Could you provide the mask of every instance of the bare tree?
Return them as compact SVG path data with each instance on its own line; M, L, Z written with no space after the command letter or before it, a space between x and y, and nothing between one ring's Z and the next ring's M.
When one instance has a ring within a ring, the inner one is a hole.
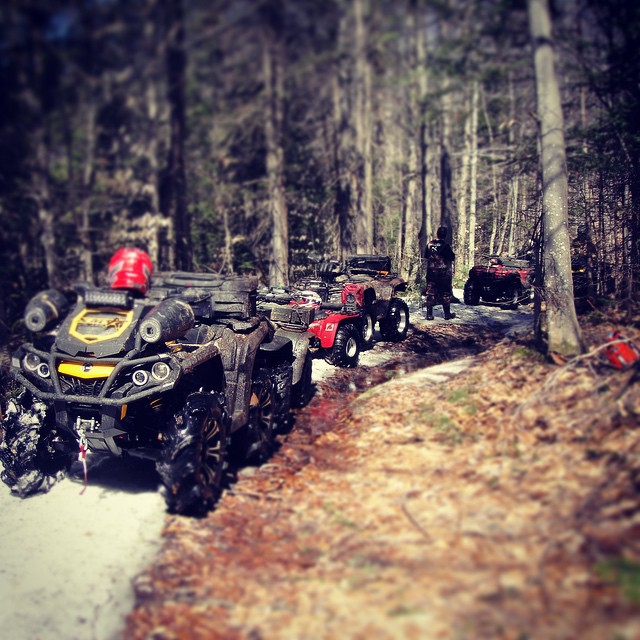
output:
M191 237L191 221L187 201L187 192L185 158L186 116L185 94L186 72L186 57L184 45L184 17L182 0L164 0L166 13L167 39L166 61L168 85L168 99L170 107L170 126L171 130L168 163L164 188L164 201L161 205L164 214L171 213L174 229L176 246L175 255L176 265L179 269L188 270L192 268L193 257Z
M282 43L278 40L277 29L268 29L264 36L263 49L263 76L266 95L265 124L265 136L267 149L266 156L269 206L273 225L272 240L272 258L270 262L270 285L288 285L289 262L288 257L289 244L287 203L285 198L283 129L284 113L284 53Z
M469 226L468 249L468 266L473 266L475 259L475 249L477 214L477 185L478 163L478 111L479 89L479 81L475 78L472 83L471 109L470 172L469 205Z
M568 183L562 109L558 82L555 71L550 17L548 0L528 0L530 33L532 39L536 84L537 108L540 131L540 148L543 198L544 280L543 293L546 301L547 351L570 357L585 351L574 303L568 224Z

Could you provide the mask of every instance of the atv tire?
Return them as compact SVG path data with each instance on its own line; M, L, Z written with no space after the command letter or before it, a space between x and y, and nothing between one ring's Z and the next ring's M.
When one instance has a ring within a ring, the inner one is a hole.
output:
M275 386L267 371L261 369L255 373L252 383L251 394L249 406L249 419L247 425L235 433L233 442L234 456L239 461L252 464L261 464L273 453L275 445L277 403Z
M46 407L43 402L34 401L28 410L15 400L10 400L4 422L4 437L0 446L0 460L4 468L0 474L0 478L10 489L13 494L23 498L40 492L45 493L57 482L63 479L77 455L73 450L74 444L72 440L64 441L55 428L48 426L46 418ZM59 444L63 447L60 451L54 444Z
M361 335L361 341L362 349L370 349L373 345L373 341L375 322L373 315L369 312L363 312L362 316Z
M228 438L227 433L229 421L221 395L215 393L195 392L188 396L182 408L170 419L164 434L164 446L163 459L155 465L162 481L162 492L169 512L186 515L203 516L214 506L222 491L225 474Z
M307 405L310 401L313 394L312 377L312 361L311 354L307 353L304 363L301 377L299 381L292 386L292 407L301 408Z
M467 305L475 306L479 304L480 300L480 293L478 285L472 280L467 280L464 286L463 297L464 303Z
M292 418L291 414L292 398L292 390L293 368L291 362L283 362L277 366L273 372L274 388L274 412L275 426L276 430L286 430L291 426Z
M503 309L508 310L510 309L513 310L517 309L519 302L523 295L523 289L519 279L513 281L509 286L506 297L506 302L501 305Z
M326 359L329 363L336 366L348 368L356 366L359 358L360 350L360 337L359 332L353 324L342 324L336 332L333 346Z
M398 342L404 340L407 335L409 327L409 310L407 305L403 300L395 299L390 303L387 315L384 319L380 321L380 331L384 340L394 342Z

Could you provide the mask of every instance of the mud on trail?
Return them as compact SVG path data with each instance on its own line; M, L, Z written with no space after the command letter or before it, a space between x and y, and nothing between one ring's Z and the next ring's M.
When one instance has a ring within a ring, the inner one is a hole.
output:
M560 370L537 357L525 340L502 339L502 333L465 325L435 324L426 332L416 326L405 342L387 347L390 358L382 365L337 371L318 384L312 403L297 413L293 429L280 437L280 449L261 467L240 470L212 513L200 520L170 516L164 532L164 547L154 564L135 581L137 605L127 620L126 638L209 638L242 639L301 638L636 638L640 632L638 601L625 594L610 558L627 558L632 568L640 556L634 537L640 512L634 480L640 470L638 437L631 428L640 413L637 386L631 375L613 378L592 363ZM442 385L422 375L425 367L472 355L475 362ZM610 411L614 395L620 409Z

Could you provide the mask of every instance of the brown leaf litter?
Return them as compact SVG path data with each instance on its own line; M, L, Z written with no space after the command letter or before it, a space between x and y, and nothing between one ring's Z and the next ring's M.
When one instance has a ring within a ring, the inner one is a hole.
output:
M638 370L620 372L604 365L599 351L558 368L541 358L526 339L501 340L479 354L489 336L473 337L462 325L441 325L427 333L417 331L392 369L371 371L367 391L353 390L347 371L326 382L268 464L241 472L212 513L202 520L168 517L163 549L155 564L136 580L137 606L128 618L127 639L292 639L296 638L409 639L639 638L640 482ZM436 386L410 367L411 354L422 348L431 363L445 360L448 345L459 355L476 353L474 364L445 383ZM585 334L594 347L602 343L609 326L585 327Z

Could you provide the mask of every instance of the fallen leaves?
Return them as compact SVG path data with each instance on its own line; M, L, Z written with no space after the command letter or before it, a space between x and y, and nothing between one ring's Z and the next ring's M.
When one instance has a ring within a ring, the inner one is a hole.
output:
M450 325L414 337L395 367L407 372L400 378L386 371L339 372L304 411L270 463L241 476L223 496L216 510L202 520L170 518L165 532L166 544L156 563L136 581L138 604L128 621L127 638L492 638L573 638L632 637L640 632L638 608L617 585L634 580L633 566L640 561L639 434L636 428L638 385L631 372L614 372L590 358L559 368L537 357L526 341L501 340L479 354L485 336L471 338L464 327ZM443 361L448 347L460 355L477 353L474 365L443 384L434 384L412 365L413 353L429 354L431 363ZM370 375L363 395L353 391L353 375ZM625 558L626 565L601 565L612 557ZM605 327L595 327L591 337L596 343ZM616 567L619 573L595 570L597 566Z

